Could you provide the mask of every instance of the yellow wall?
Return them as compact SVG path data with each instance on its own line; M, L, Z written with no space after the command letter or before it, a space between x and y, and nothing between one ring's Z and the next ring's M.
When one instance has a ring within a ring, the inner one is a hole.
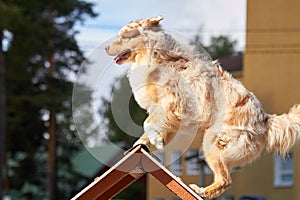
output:
M300 65L299 61L300 51L300 0L265 0L261 1L255 0L248 0L247 7L247 22L246 53L244 57L244 81L246 85L261 101L264 106L266 111L278 113L287 112L289 108L294 104L300 102Z
M280 114L288 111L291 106L300 102L300 0L247 0L247 20L246 49L244 57L244 66L243 75L240 79L246 86L251 91L255 94L262 103L266 112ZM273 154L263 153L262 157L252 163L233 173L233 186L224 195L234 195L236 200L241 196L247 194L254 194L267 197L270 200L300 200L300 145L296 145L293 149L294 155L294 186L286 188L277 188L273 186L274 172L274 167ZM148 183L149 187L147 196L149 200L154 200L155 197L164 197L165 200L175 196L151 177ZM182 179L188 183L198 183L198 176L187 176L183 175ZM206 186L212 178L210 174L206 178ZM183 171L185 175L185 164ZM168 151L166 157L169 157Z
M288 111L290 107L297 103L300 103L300 22L300 0L248 0L247 5L247 21L246 50L244 60L243 81L247 88L255 94L262 103L266 112L280 114ZM294 157L294 186L285 188L277 188L273 186L274 172L274 167L273 154L264 153L262 157L247 166L233 176L233 187L225 193L232 194L236 197L246 194L255 194L267 197L268 199L275 200L285 199L294 200L300 200L300 195L299 191L300 185L300 146L293 147Z

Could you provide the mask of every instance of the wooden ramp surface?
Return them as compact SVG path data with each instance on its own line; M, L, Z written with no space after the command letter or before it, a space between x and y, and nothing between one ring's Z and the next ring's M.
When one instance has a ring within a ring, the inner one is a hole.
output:
M130 151L117 163L102 175L76 195L70 200L104 200L113 198L116 195L132 183L137 180L146 173L149 173L164 185L171 191L179 197L184 200L201 200L203 199L199 196L191 189L178 178L162 165L147 152L148 148L142 145L138 145Z

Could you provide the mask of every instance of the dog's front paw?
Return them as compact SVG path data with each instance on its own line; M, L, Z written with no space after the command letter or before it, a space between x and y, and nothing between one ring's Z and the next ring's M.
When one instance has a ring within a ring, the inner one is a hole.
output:
M195 184L191 184L188 186L192 189L198 194L202 197L206 197L205 194L205 189L203 187L199 187L199 186Z
M158 150L162 150L164 147L164 143L163 139L156 131L152 131L149 135L150 135L149 138L151 144L155 146Z
M176 180L179 182L183 182L181 178L182 177L176 176Z
M133 147L134 147L141 144L146 145L150 144L148 142L148 141L140 139L136 141L133 145Z

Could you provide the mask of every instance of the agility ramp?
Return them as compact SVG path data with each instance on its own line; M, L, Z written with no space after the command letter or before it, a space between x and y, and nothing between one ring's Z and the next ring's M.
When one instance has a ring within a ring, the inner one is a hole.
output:
M174 175L167 169L159 163L156 159L151 156L147 147L143 145L138 145L130 150L123 158L101 176L96 178L92 183L85 188L74 197L70 200L106 200L112 198L131 184L147 173L149 173L159 181L166 187L175 194L179 197L184 200L202 200L202 198L198 195L178 178Z

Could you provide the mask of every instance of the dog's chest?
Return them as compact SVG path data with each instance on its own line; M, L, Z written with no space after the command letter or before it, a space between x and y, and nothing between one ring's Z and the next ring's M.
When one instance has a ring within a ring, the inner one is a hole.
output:
M140 66L142 67L133 68L128 72L128 76L131 88L135 98L140 107L147 109L153 105L158 104L162 106L167 106L170 102L170 98L174 92L174 88L172 89L173 82L178 82L178 80L173 80L175 76L174 74L174 70L171 70L166 67L152 66Z
M149 83L148 84L147 78L150 71L147 66L140 66L142 67L132 68L128 73L128 77L131 88L134 95L135 99L139 105L140 106L145 109L146 109L151 105L147 105L152 102L149 102L149 98L147 98L147 87Z

